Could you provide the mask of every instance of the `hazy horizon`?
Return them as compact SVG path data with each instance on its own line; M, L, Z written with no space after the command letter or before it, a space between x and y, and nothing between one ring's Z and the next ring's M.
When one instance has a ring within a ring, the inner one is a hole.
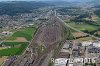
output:
M1 1L70 1L68 2L76 1L80 1L78 2L85 1L92 1L90 0L80 0L82 1L78 0L0 0Z

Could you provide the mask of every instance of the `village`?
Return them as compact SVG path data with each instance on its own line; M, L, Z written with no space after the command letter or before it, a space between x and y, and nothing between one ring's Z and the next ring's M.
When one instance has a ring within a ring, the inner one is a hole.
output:
M85 66L83 65L87 66L89 65L92 66L99 66L100 61L99 63L100 58L99 60L100 50L100 41L81 41L83 42L77 41L68 41L70 42L67 41L64 45L59 54L57 58L50 61L53 63L53 61L55 61L54 64L54 66L67 66L65 65L72 66Z

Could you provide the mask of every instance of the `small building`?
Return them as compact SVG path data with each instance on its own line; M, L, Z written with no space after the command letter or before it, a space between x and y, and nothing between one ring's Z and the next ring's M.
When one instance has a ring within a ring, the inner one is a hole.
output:
M72 63L68 64L68 66L75 66L73 65L75 64Z
M59 58L55 60L54 66L66 66L67 65L68 59L66 58Z
M69 44L64 44L63 49L67 49L71 46Z
M88 46L92 45L92 42L84 41L86 42L82 42L82 46Z
M65 43L62 49L61 48L61 52L71 53L70 52L70 44Z
M100 47L100 42L97 42L92 44L94 45L92 46L96 47Z
M68 52L60 52L58 56L58 58L69 58L70 57L70 53Z
M92 47L93 48L89 48L88 51L90 53L100 53L100 48Z
M5 35L11 35L13 33L9 31L3 31L2 34Z
M74 49L72 53L73 57L79 57L80 55L80 54L79 50L75 49Z

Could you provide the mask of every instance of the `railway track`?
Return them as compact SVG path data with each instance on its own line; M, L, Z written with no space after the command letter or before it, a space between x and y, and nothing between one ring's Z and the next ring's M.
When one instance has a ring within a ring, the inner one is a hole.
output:
M56 14L51 13L50 17L49 18L49 19L45 25L44 24L40 26L38 30L37 31L37 32L27 48L23 54L24 55L22 55L18 57L9 63L7 62L2 66L41 66L47 57L48 55L56 46L58 44L62 41L63 41L65 36L64 35L63 28L63 24L57 20L56 16L54 15ZM37 50L38 47L43 47L43 51L41 48L41 52L38 54L37 52L38 48ZM8 59L8 61L10 60L12 59ZM46 63L48 63L47 61Z

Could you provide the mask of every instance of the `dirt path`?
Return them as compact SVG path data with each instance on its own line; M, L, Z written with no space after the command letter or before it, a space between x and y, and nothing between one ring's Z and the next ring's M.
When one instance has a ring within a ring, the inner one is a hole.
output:
M29 42L23 37L17 37L16 40L6 40L6 42Z

